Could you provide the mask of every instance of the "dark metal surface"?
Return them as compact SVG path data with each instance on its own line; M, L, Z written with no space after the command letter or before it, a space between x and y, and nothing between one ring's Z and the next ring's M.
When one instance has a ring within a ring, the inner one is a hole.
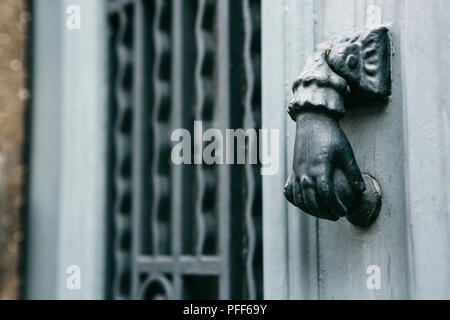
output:
M322 44L316 52L309 58L303 71L293 85L294 97L287 111L297 124L297 130L294 151L293 170L289 177L285 187L285 195L288 200L305 212L317 217L334 221L347 216L349 221L358 226L368 226L377 217L381 204L381 193L378 183L372 178L364 179L356 162L351 145L339 125L339 120L345 115L345 107L371 102L387 100L390 93L390 42L387 28L381 27Z
M358 226L363 227L367 227L371 225L377 218L381 208L382 195L380 186L376 179L367 174L363 174L363 178L365 182L366 189L361 196L357 199L350 212L346 217L352 224Z
M111 81L110 102L112 116L111 169L112 183L111 198L114 204L112 211L112 270L110 296L116 299L197 299L262 298L261 176L257 165L236 166L220 165L174 165L171 160L171 134L174 129L185 128L193 134L193 120L203 120L203 130L210 128L260 128L260 36L259 1L161 0L109 0Z

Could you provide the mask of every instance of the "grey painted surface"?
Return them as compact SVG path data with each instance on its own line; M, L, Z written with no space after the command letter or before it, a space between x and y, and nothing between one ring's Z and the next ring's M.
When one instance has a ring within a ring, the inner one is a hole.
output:
M27 297L33 299L96 299L104 297L105 261L104 227L105 223L105 191L106 142L106 109L105 98L106 86L104 71L105 35L103 5L103 1L81 0L76 3L81 8L81 30L66 29L66 9L73 1L38 0L34 2L35 13L34 20L36 49L34 53L34 83L32 149L32 159L29 214L30 218L29 232L28 280L26 284ZM81 290L69 290L66 285L68 276L67 269L71 264L81 268Z
M448 71L450 64L450 19L450 2L443 0L432 1L433 5L428 2L414 0L405 2L402 47L404 90L404 107L406 111L407 149L408 153L406 174L408 185L410 238L413 294L415 298L450 298L450 222L449 218L450 200L450 170L449 128L450 80Z
M282 109L287 129L286 141L287 145L286 174L290 173L292 168L293 150L295 139L295 123L288 117L286 112L288 103L292 97L291 85L292 79L296 79L299 73L315 46L315 33L314 14L316 6L314 0L288 0L285 5L287 17L287 48L285 61L286 65L286 80L287 84L285 96L286 100ZM318 289L317 250L318 250L316 233L317 227L317 220L306 214L299 214L298 209L286 202L287 208L289 243L289 288L288 293L290 297L296 297L300 299L316 299Z
M33 25L34 50L33 55L33 93L31 144L31 160L28 203L29 207L28 218L27 243L28 249L26 279L26 297L33 299L41 298L48 299L55 297L56 286L57 252L57 235L54 231L58 228L58 202L60 183L59 177L60 165L60 119L61 113L60 104L62 87L60 82L61 74L61 34L62 28L54 28L60 24L60 3L52 0L34 2Z
M284 144L280 145L280 169L277 175L263 177L263 235L264 239L263 252L264 274L264 299L286 299L288 295L288 249L287 232L286 203L282 193L284 181L286 174L284 164L286 160ZM281 106L285 106L285 70L284 59L285 53L284 38L285 30L284 17L285 13L281 1L262 1L262 88L262 127L266 129L273 129L280 130L280 136L282 140L285 134L285 109Z
M81 8L81 30L70 30L63 25L63 67L62 126L61 137L62 141L61 164L61 190L59 218L58 285L57 297L63 299L95 299L102 298L104 293L105 267L105 227L106 223L105 208L106 163L107 107L105 102L106 94L106 43L107 39L104 18L104 1L78 0L75 4ZM81 268L82 290L69 290L66 285L66 268L71 265L76 265ZM66 17L65 8L75 3L71 0L65 0L61 16Z
M263 127L286 128L286 152L280 156L286 167L275 177L264 177L264 237L265 297L270 298L315 299L388 299L411 298L449 298L450 292L446 288L449 283L449 184L448 103L449 87L448 74L444 74L442 66L449 66L449 23L446 19L450 5L445 1L434 1L434 6L421 1L371 1L323 0L281 1L265 0L263 6ZM388 104L368 106L349 110L341 123L354 149L357 160L362 170L376 177L383 188L383 207L377 222L368 230L358 229L344 220L338 222L320 221L302 214L279 195L291 166L294 126L285 112L292 82L301 70L306 57L313 52L313 46L333 36L354 32L380 23L389 25L394 49L392 61L393 94ZM381 273L381 290L368 290L366 283L369 276L366 272L370 265L379 265Z
M376 6L382 11L382 23L392 22L390 27L395 53L392 66L393 92L390 103L386 105L363 106L348 111L341 124L353 147L357 161L362 172L369 173L379 181L383 194L383 203L380 215L375 224L369 230L362 230L354 227L344 219L336 223L320 221L318 230L320 275L319 279L319 297L326 299L344 298L355 299L389 299L408 298L408 275L405 192L404 174L403 119L403 108L401 71L399 31L399 2L380 3ZM322 1L318 14L318 23L320 27L318 43L336 34L358 31L365 27L366 19L359 16L367 14L365 8L355 6L356 2L342 1ZM368 290L366 283L368 276L366 270L371 265L380 266L381 276L381 290Z

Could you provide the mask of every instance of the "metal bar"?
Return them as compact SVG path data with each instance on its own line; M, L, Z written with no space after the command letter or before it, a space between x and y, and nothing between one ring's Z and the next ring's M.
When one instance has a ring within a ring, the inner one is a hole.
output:
M139 275L137 271L136 258L141 251L141 231L139 227L141 223L143 214L146 214L143 207L145 194L143 188L144 182L143 175L145 163L143 163L143 152L145 152L144 131L144 98L144 58L144 44L144 33L143 26L144 12L141 0L133 0L134 8L134 44L133 61L134 65L133 98L134 109L132 131L133 129L132 144L133 159L132 172L133 188L132 199L132 234L131 267L132 271L131 282L131 299L137 299Z
M197 274L202 275L219 275L221 260L215 257L206 257L199 259L192 257L180 257L177 262L179 266L180 274L187 275L193 275ZM166 257L160 256L156 258L141 257L137 259L139 271L146 272L173 273L175 269L175 261L173 257Z
M218 109L218 117L221 129L229 128L230 124L230 89L229 85L230 81L229 69L230 63L230 57L229 53L230 47L229 20L230 22L229 2L225 1L218 2L218 19L217 23L218 33L218 50L217 54L218 76L218 95L217 99ZM231 292L231 263L230 254L231 222L230 218L231 210L230 211L231 195L230 191L231 185L230 176L231 172L230 167L226 165L221 165L219 171L220 190L219 217L219 251L221 264L220 266L219 295L220 299L229 299Z
M195 71L195 83L196 95L195 116L198 120L202 119L202 108L205 100L203 82L201 71L202 66L205 55L205 46L202 28L202 21L204 13L206 0L200 0L198 4L198 8L195 25L195 34L197 57ZM196 141L194 143L194 157L196 184L195 214L196 218L196 232L197 232L195 253L199 258L202 254L205 238L205 224L202 209L202 204L205 191L205 180L203 171L201 166L202 158L198 159L198 154L201 154L202 150L202 144L198 145Z
M255 238L254 222L252 215L252 207L255 194L255 181L253 175L253 168L250 162L250 157L248 157L245 167L245 174L247 187L246 191L245 206L244 210L245 214L245 228L247 239L247 244L245 262L245 266L248 294L250 299L254 299L256 295L256 290L254 281L254 277L252 265L256 239ZM244 100L245 109L244 122L245 129L252 128L256 128L257 126L252 116L252 96L255 84L251 54L252 28L252 19L250 10L248 0L244 0L242 3L243 5L244 23L244 60L246 84L246 90ZM247 153L252 152L253 148L251 138L247 147Z
M183 110L184 105L183 96L183 57L184 53L183 42L184 17L183 13L185 3L177 0L172 0L172 30L173 34L172 41L172 97L172 110L171 123L173 129L182 128L183 122ZM183 167L172 165L171 213L172 221L172 239L173 273L173 277L174 299L182 299L182 285L180 273L181 267L178 260L181 254L182 228L181 216L183 209L182 194L183 196Z
M159 127L157 123L158 109L162 99L158 76L159 66L161 58L161 42L158 31L158 26L161 14L162 6L162 0L157 0L155 3L152 31L154 45L154 49L152 81L154 94L154 98L153 103L154 109L151 121L153 129L153 154L154 160L152 164L152 170L151 174L152 178L152 187L153 199L151 212L152 218L151 228L152 246L153 244L152 252L155 256L159 254L159 245L158 210L161 194L161 184L158 173L158 164L160 152L160 142L162 138L159 132Z

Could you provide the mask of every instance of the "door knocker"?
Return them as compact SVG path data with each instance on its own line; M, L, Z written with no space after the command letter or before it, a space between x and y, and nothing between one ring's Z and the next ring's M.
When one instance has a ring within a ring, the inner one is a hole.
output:
M345 115L345 109L356 104L361 105L370 102L386 102L391 92L390 65L390 41L387 28L379 27L320 45L318 50L307 60L304 70L293 83L294 96L288 107L288 113L296 123L296 133L292 171L285 185L284 193L287 200L305 212L316 217L335 221L344 216L353 224L359 226L368 226L375 221L381 206L381 189L376 179L368 174L362 174L356 162L351 145L339 125L339 120Z

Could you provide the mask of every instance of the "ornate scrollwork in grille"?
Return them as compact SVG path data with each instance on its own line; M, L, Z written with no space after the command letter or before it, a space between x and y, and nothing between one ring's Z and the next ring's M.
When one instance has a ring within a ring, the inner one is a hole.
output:
M132 157L131 153L132 109L131 101L132 89L133 65L132 57L133 7L127 6L121 11L109 16L110 27L111 61L111 88L110 102L113 115L112 119L114 148L112 149L113 191L113 205L115 232L114 245L114 260L115 264L113 289L115 298L127 298L130 288L131 279L130 256L131 230L131 169Z
M111 297L119 299L244 298L262 298L261 185L258 166L246 165L232 172L220 165L203 164L176 166L170 160L172 130L183 127L193 132L193 120L203 120L203 130L219 126L232 128L237 124L250 128L260 128L259 1L169 0L109 0L110 55L111 157L112 243L111 252L112 258ZM220 98L229 95L229 103ZM223 204L224 198L232 203Z
M245 223L246 243L244 247L245 253L245 259L246 283L249 299L255 299L262 294L261 282L262 274L262 257L261 236L262 227L261 188L260 167L246 163L245 174L246 178L245 213ZM244 30L244 46L243 50L245 75L246 90L244 96L244 127L261 129L261 106L260 51L260 6L259 1L243 0ZM253 146L247 146L248 150Z

